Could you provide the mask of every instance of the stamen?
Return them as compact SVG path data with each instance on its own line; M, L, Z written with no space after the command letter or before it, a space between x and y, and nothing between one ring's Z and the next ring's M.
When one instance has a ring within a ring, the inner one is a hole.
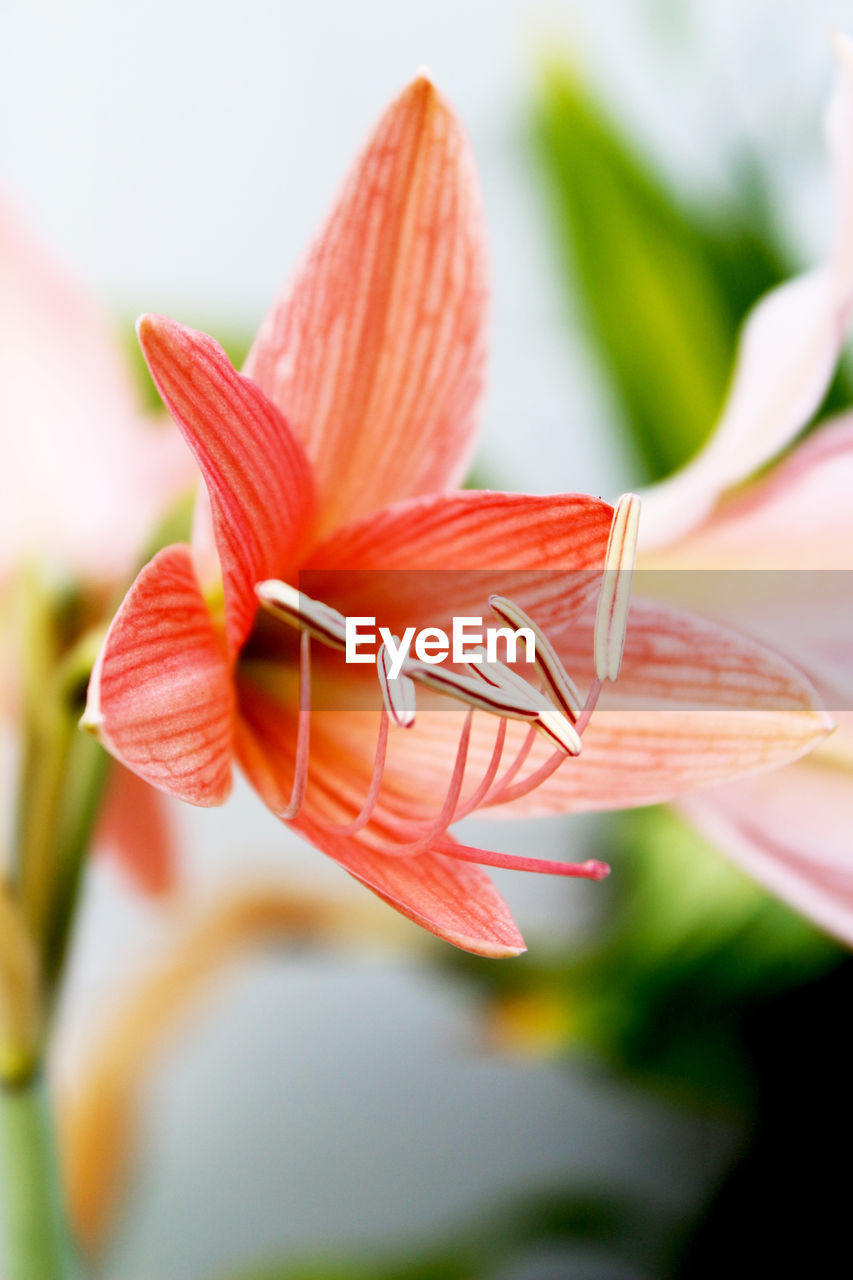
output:
M279 580L271 579L256 584L255 593L261 605L274 616L311 635L330 647L338 649L346 649L346 632L345 619L338 611L323 603L312 599L292 586Z
M579 734L583 733L587 726L597 703L602 689L602 681L596 676L592 682L585 702L576 726L576 729Z
M299 688L299 701L297 742L294 766L294 775L289 803L278 815L282 820L289 821L297 816L303 805L307 783L310 746L310 728L311 706L310 683L310 651L311 635L308 630L303 630L300 639Z
M515 759L498 781L495 788L494 795L498 794L507 787L517 775L529 755L537 736L536 726L531 725L519 750Z
M566 761L566 755L564 751L558 749L535 771L511 787L503 782L487 799L482 807L489 807L499 804L504 804L521 797L536 789L554 773Z
M481 682L449 671L411 663L406 668L415 679L465 701L476 707L507 718L531 720L536 728L570 755L578 755L582 748L581 740L572 725L540 691L502 663L486 663L486 670L481 670L478 664L465 663L469 670L476 670Z
M453 821L459 821L477 809L485 798L493 782L501 761L504 747L507 729L507 722L504 718L498 722L498 728L491 758L484 777L472 795L455 813Z
M371 782L364 803L356 818L349 823L336 826L328 823L323 829L330 835L344 837L355 835L368 823L376 806L383 778L387 749L389 726L389 717L387 711L383 708L378 736Z
M374 848L375 852L390 856L415 856L431 848L436 838L442 835L454 819L462 787L467 759L473 715L473 708L467 714L460 738L453 770L445 799L440 812L427 829L420 830L413 838L397 844Z
M579 692L566 671L559 657L542 629L513 601L498 595L493 595L488 598L490 606L499 618L516 628L525 627L532 629L535 636L535 664L538 672L551 691L559 706L572 723L576 722L581 710L581 700Z
M447 835L434 841L434 849L448 856L486 866L599 881L610 874L610 865L598 860L588 860L583 863L568 863L551 860L521 857L460 844Z
M527 693L518 693L504 687L478 681L450 670L410 660L404 665L404 671L416 682L462 701L477 709L506 718L530 721L538 719L542 708L532 696L534 690L527 685Z
M596 674L599 680L615 681L619 674L625 642L632 580L637 548L640 502L638 495L626 494L619 499L616 505L605 556L604 575L596 613L594 636L594 653Z
M414 682L403 672L393 679L389 675L391 660L384 642L377 656L377 670L385 707L394 724L404 728L411 728L415 722L416 702ZM395 636L394 640L398 647L400 643L399 637Z

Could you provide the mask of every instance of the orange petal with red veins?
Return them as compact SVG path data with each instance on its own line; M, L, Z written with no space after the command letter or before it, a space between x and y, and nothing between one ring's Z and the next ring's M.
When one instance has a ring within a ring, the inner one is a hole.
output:
M361 741L355 744L344 735L355 756L348 762L345 751L334 761L321 745L320 757L329 768L312 795L311 781L304 810L292 826L391 906L424 928L463 949L494 958L519 954L526 947L507 907L487 875L477 866L431 851L412 857L389 857L371 849L371 839L387 844L392 839L387 832L350 838L328 836L322 829L321 822L355 816L344 809L348 803L357 810L365 794L358 768L359 747L373 751L378 718L362 711L351 718L332 712L312 717L312 734L340 723L349 728L360 721ZM236 750L242 769L259 794L274 812L280 811L290 793L295 737L294 710L244 683L236 734ZM415 729L396 732L393 737L408 737ZM332 791L324 795L327 781Z
M372 851L365 838L335 839L327 837L307 820L298 820L294 825L313 844L336 861L355 878L402 914L430 932L464 950L490 958L506 958L521 954L527 948L508 907L488 876L480 867L439 853L429 852L410 857L388 857Z
M144 893L154 896L166 895L175 887L177 876L177 852L175 834L163 795L128 769L116 764L112 769L93 841L95 849L114 858L127 874L133 884Z
M317 471L323 530L403 497L451 488L463 479L470 456L485 359L486 269L485 232L473 157L460 121L428 79L420 76L387 109L352 170L328 220L260 328L245 369L287 417L304 443Z
M206 806L222 803L230 792L233 725L233 691L229 669L197 582L189 547L175 545L162 550L139 574L113 620L92 674L83 726L96 733L112 755L147 782L189 803Z
M494 492L464 491L451 494L433 494L399 503L339 529L311 553L300 578L300 587L348 615L371 615L400 634L408 625L450 627L452 615L490 618L489 595L502 592L524 608L544 631L584 603L598 587L614 509L609 504L583 494L533 495Z
M227 637L232 655L247 637L256 613L255 583L268 578L288 576L310 532L314 513L314 488L311 468L302 446L276 408L250 380L237 373L214 339L161 317L147 315L138 321L139 340L156 385L192 449L206 482L225 590Z

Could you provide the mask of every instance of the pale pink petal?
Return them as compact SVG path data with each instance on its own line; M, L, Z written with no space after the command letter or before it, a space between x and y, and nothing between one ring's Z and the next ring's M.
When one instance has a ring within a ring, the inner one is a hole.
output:
M188 441L205 479L225 589L227 636L231 653L235 653L249 633L256 611L255 584L265 578L289 576L310 535L314 512L314 490L311 469L302 447L277 409L254 383L234 370L220 346L210 337L158 316L143 316L138 325L139 340L158 389Z
M773 645L811 677L831 711L853 705L853 645L850 622L853 611L853 513L853 417L847 416L813 434L770 472L739 492L724 498L707 521L678 542L644 557L638 579L638 588L676 601Z
M171 423L144 419L122 346L82 286L52 260L22 221L8 206L0 204L0 555L0 579L15 563L38 554L89 578L109 579L128 575L154 525L182 489L191 486L196 471Z
M641 559L641 569L798 570L850 570L853 564L853 415L845 415L811 435L777 466L745 488L723 499L711 516L675 544L664 546Z
M777 454L808 423L827 391L847 334L853 295L853 46L848 39L838 40L840 72L827 123L835 186L835 241L826 264L773 290L754 308L745 325L739 347L731 390L721 419L707 445L681 472L644 493L644 512L640 535L642 550L648 551L677 538L704 519L722 493Z
M177 854L175 830L168 806L170 802L157 790L128 769L116 763L112 769L92 845L97 852L115 858L135 886L145 893L154 896L161 896L170 892L176 884L177 870Z
M350 174L328 220L263 323L245 369L279 407L304 442L317 472L323 530L405 496L451 488L462 479L470 457L476 412L483 381L486 292L485 236L473 156L456 114L426 78L420 77L387 109Z
M692 797L680 804L681 811L723 852L778 897L845 942L853 946L853 774L825 760L822 749L809 758L780 773L751 779Z
M233 724L233 690L228 665L198 585L189 548L178 544L164 549L142 570L125 598L109 630L91 677L84 727L96 732L112 755L147 782L185 801L204 806L222 803L230 791Z

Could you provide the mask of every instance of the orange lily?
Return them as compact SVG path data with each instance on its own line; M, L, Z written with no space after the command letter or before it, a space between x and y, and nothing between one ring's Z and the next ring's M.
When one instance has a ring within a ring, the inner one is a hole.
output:
M481 864L599 878L604 864L547 863L469 848L447 833L454 820L485 806L523 813L647 803L796 758L823 737L831 726L810 684L786 662L752 642L683 613L637 601L628 611L626 576L636 540L637 500L623 499L616 509L591 496L454 491L468 464L483 373L486 278L483 226L472 155L457 117L427 79L419 78L386 110L321 232L262 326L241 376L211 338L159 317L143 316L138 333L150 370L198 463L206 485L193 548L177 544L162 551L137 577L110 629L92 675L85 721L117 758L155 786L198 805L220 804L228 795L235 758L269 808L403 914L458 946L489 956L517 955L525 944ZM453 616L482 614L488 600L500 617L537 630L540 684L534 685L497 663L465 672L409 662L398 682L389 680L383 652L376 673L364 676L340 658L344 616L374 616L396 634L409 625L446 627ZM620 705L594 711L604 684L620 673ZM294 590L310 576L323 587L320 601ZM312 684L325 695L322 709L311 706ZM566 668L589 690L581 698ZM436 701L422 709L423 685Z

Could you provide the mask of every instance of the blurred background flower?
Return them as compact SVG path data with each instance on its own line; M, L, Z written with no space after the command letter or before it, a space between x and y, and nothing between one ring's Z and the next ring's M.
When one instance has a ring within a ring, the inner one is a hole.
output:
M824 255L830 202L820 120L833 72L829 25L849 19L843 3L609 1L535 6L517 0L402 6L379 0L243 5L157 0L142 12L89 0L68 10L13 1L4 9L0 61L1 178L52 242L128 322L141 310L162 311L227 336L235 359L331 196L338 173L384 101L424 62L466 120L483 177L495 286L492 360L477 479L517 489L575 488L609 496L671 470L700 443L722 402L739 322L760 291ZM850 975L839 950L742 879L672 816L654 810L616 822L546 820L529 829L539 855L611 856L617 871L608 898L599 887L515 880L512 901L537 955L504 968L420 951L412 956L248 953L169 1040L146 1077L135 1178L104 1252L104 1274L117 1280L225 1276L272 1257L271 1275L372 1276L390 1274L611 1277L713 1274L734 1256L757 1267L788 1266L815 1236L796 1227L819 1217L827 1245L840 1186L826 1177L814 1135L848 1135L839 1076ZM566 272L548 205L560 176L558 119L579 108L555 92L554 65L570 68L584 88L585 129L569 180L592 201L583 224L591 236L613 217L615 242L628 252L640 212L669 253L670 288L652 287L656 332L674 335L677 358L666 382L650 356L634 383L616 376L618 300L625 278L594 275L596 243ZM172 919L131 894L107 865L91 869L55 1074L72 1089L89 1060L85 1049L169 957ZM270 874L347 897L338 875L282 834L241 792L225 814L182 814L183 869L201 905L241 879L244 853ZM498 846L518 836L476 820L469 838ZM825 411L850 403L841 375ZM590 280L604 320L589 313Z

